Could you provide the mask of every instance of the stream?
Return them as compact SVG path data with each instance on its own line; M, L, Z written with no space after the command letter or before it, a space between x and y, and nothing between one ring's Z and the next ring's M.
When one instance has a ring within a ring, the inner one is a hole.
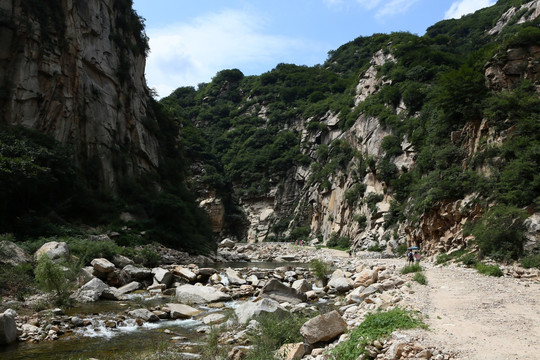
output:
M12 360L27 359L86 359L90 358L107 359L124 354L142 351L157 350L173 343L175 347L188 349L196 345L202 336L197 332L197 328L205 325L199 319L211 313L236 308L240 303L235 301L225 303L225 309L219 309L203 306L196 306L204 312L192 319L163 320L153 323L146 322L141 326L137 325L134 319L129 318L119 321L127 308L137 308L150 306L163 305L169 302L175 302L174 297L164 296L150 297L147 292L146 295L140 294L130 295L128 301L113 301L101 300L95 303L79 304L65 311L67 316L77 316L82 319L91 321L91 325L73 328L73 332L63 335L57 341L43 341L38 343L20 342L7 346L0 347L0 359ZM308 266L305 264L289 263L240 263L212 264L217 269L234 268L267 270L287 266ZM107 328L105 322L111 319L117 319L117 328Z

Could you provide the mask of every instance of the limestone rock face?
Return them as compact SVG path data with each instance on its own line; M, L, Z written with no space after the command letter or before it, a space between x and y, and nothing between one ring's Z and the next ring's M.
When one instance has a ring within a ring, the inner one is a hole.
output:
M153 170L158 166L158 142L142 122L148 121L149 112L146 104L150 98L144 77L145 59L144 50L139 45L143 38L122 28L121 19L132 16L131 9L121 7L113 0L96 0L80 1L62 0L44 3L38 10L22 0L5 0L0 3L0 32L2 40L0 44L0 85L5 93L0 100L1 122L13 125L21 125L50 134L62 143L71 145L75 151L77 164L82 167L92 166L96 182L103 190L113 190L117 187L119 178Z

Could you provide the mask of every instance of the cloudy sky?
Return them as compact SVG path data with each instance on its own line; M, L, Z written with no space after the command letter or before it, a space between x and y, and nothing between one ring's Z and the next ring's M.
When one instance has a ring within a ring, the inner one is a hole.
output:
M134 7L140 16L146 18L146 31L150 39L151 52L147 60L146 76L149 86L157 91L160 97L166 96L180 86L195 86L203 82L209 82L219 70L238 68L246 75L257 75L272 70L278 63L291 63L309 66L322 63L326 60L328 51L337 49L341 45L358 37L395 31L407 31L420 35L425 33L426 28L443 19L458 18L463 15L494 4L496 0L266 0L134 0Z

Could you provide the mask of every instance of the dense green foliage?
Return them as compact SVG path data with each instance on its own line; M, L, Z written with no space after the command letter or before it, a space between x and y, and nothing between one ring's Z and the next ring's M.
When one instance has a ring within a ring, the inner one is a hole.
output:
M475 265L475 268L479 273L490 276L499 277L503 276L503 273L499 266L495 265L490 265L480 262Z
M416 263L412 265L408 265L403 268L402 267L401 274L406 274L415 272L416 273L421 272L422 270L421 266L418 264Z
M35 270L35 281L39 288L48 292L54 292L56 301L58 305L65 305L69 303L69 287L70 285L65 275L61 265L55 263L45 254L43 254L38 258Z
M409 310L397 308L387 311L368 314L360 325L349 333L349 339L337 345L331 352L331 358L338 360L356 360L363 354L367 354L366 347L375 340L382 339L398 329L408 329L420 327L425 327L425 325L418 315Z

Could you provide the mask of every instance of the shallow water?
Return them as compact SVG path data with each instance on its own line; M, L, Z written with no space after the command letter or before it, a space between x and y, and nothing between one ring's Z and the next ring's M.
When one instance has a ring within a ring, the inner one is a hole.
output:
M21 342L5 347L0 347L0 360L39 359L47 360L58 359L86 359L90 358L105 359L129 353L156 350L175 342L174 337L181 337L186 339L178 339L175 344L194 344L201 340L202 335L196 332L196 328L204 324L197 319L179 320L162 320L156 323L146 323L142 326L137 326L133 319L128 319L113 329L105 328L105 320L112 319L123 314L128 307L133 308L142 307L140 303L144 301L145 306L153 306L175 301L172 297L148 297L147 293L130 294L128 301L99 301L94 303L80 304L73 308L65 310L67 316L77 316L84 319L91 319L92 325L87 327L75 328L72 334L61 336L59 340L53 341L45 341L35 344ZM243 262L233 263L212 264L216 269L235 268L244 268L273 269L286 266L307 268L308 264L285 262ZM220 310L202 306L198 306L204 312L198 318ZM240 304L234 301L226 304L227 308L234 308ZM168 334L164 331L168 330L172 333Z

